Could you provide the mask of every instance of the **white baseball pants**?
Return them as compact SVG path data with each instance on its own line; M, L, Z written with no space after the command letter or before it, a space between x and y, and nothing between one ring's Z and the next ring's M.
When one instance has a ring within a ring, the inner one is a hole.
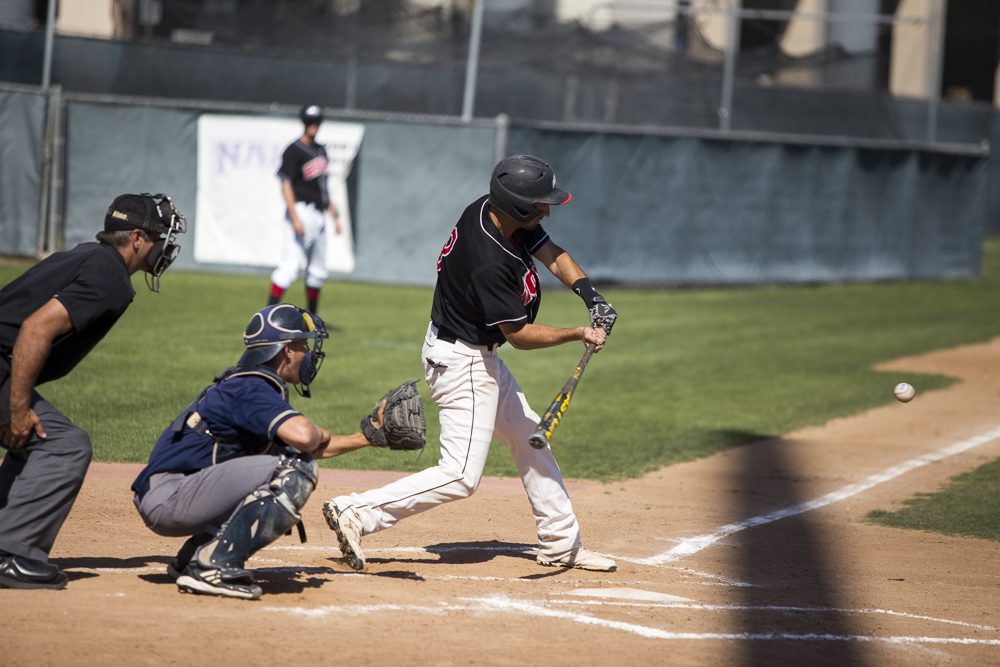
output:
M426 379L432 398L438 406L441 432L441 458L435 467L426 469L378 489L334 499L341 508L353 508L361 519L364 535L389 528L402 519L445 503L471 496L479 486L493 435L511 451L530 502L537 526L540 555L550 559L560 558L580 545L580 529L558 466L550 449L535 450L527 442L540 420L528 404L518 384L502 360L496 354L496 346L473 346L460 341L453 343L438 341L436 327L430 324L422 351ZM428 360L445 366L435 368Z
M329 275L326 265L326 225L325 212L306 202L296 202L295 211L304 227L304 234L300 237L296 236L290 218L286 212L283 236L283 248L280 263L271 275L271 282L283 289L288 289L298 277L303 264L307 262L306 287L320 289Z

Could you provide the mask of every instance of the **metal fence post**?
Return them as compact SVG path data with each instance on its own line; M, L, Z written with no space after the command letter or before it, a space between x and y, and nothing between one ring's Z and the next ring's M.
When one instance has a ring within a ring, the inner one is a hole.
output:
M937 119L940 96L941 81L944 53L943 45L945 32L946 8L947 0L931 0L929 16L928 37L928 99L927 142L932 143L936 142Z
M57 0L49 0L48 4L44 48L42 80L41 85L43 89L48 89L51 81L52 57L54 38L54 24L55 26Z
M740 19L738 4L738 0L730 0L730 6L726 13L728 18L726 43L723 70L721 97L721 105L718 112L720 117L719 128L721 132L729 132L731 128L735 66L737 57Z
M507 156L507 149L509 126L509 117L505 114L501 113L496 116L496 131L494 164L498 163Z
M470 34L463 101L462 118L463 122L469 122L473 115L475 91L476 87L484 8L485 0L474 0L474 6Z
M50 254L64 249L65 240L64 236L65 172L64 168L66 136L66 106L60 85L52 86L52 94L50 98L53 132L50 180L50 195L48 209L48 236L46 253Z

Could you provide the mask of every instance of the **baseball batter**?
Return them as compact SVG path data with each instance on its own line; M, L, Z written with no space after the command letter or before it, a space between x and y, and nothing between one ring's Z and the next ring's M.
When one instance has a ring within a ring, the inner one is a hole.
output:
M306 288L309 311L316 313L320 291L329 274L326 268L326 253L325 212L329 211L332 217L335 233L339 235L341 230L338 214L330 199L327 184L328 159L325 147L314 140L323 120L322 108L316 105L308 105L301 110L300 117L304 125L303 135L285 149L278 175L286 208L282 256L279 264L271 276L269 306L280 302L284 293L298 277L302 264L306 262Z
M493 171L489 193L467 207L446 242L437 261L438 275L429 325L422 350L425 378L439 410L442 456L437 465L376 490L338 497L324 504L324 515L337 536L349 566L359 571L366 564L360 537L390 527L403 518L473 494L481 479L493 436L511 450L535 516L539 539L538 564L614 572L615 562L581 547L579 524L551 449L535 450L527 441L540 420L528 404L518 384L496 352L507 341L517 349L537 349L578 341L602 347L617 315L593 287L586 275L565 251L554 243L540 225L551 206L567 203L572 195L558 187L552 167L533 156L512 156L501 161ZM592 327L559 328L535 323L541 295L535 261L539 261L558 279L582 297L590 310Z

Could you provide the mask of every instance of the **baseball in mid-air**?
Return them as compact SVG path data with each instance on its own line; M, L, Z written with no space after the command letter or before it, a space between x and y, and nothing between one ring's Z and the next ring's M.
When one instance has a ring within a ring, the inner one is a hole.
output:
M915 394L915 391L913 387L907 383L899 383L894 389L894 395L899 401L905 403L911 401Z

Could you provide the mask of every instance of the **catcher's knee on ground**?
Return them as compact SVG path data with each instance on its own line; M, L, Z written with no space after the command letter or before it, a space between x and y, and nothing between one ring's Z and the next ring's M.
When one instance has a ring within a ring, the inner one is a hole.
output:
M301 520L300 510L305 504L318 482L318 466L312 458L305 454L293 456L282 456L269 482L246 497L215 538L198 550L196 557L198 564L203 567L221 567L242 568L245 560L287 532Z

